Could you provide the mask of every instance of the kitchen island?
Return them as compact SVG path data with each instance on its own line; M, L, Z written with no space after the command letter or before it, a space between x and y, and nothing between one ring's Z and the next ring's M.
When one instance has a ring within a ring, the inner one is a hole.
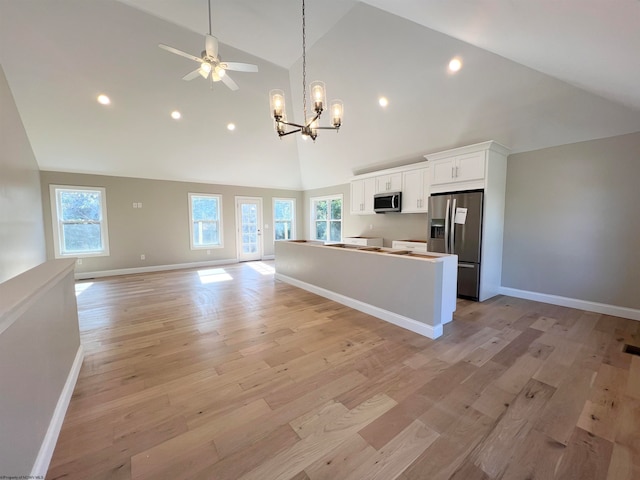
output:
M375 247L360 247L344 244L324 244L320 242L296 240L275 242L275 259L276 279L286 282L433 339L442 335L443 325L451 321L456 307L457 256L430 252L426 254L394 249Z

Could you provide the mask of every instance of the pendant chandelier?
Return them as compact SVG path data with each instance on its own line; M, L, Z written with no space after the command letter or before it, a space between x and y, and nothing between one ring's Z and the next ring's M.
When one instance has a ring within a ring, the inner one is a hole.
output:
M275 89L270 91L270 105L272 114L275 121L275 127L277 134L281 137L299 132L305 137L311 137L314 142L317 136L317 131L321 129L338 131L341 126L344 108L342 100L333 100L330 107L331 115L331 127L323 127L319 126L320 117L326 106L326 94L324 82L318 81L312 82L309 86L313 103L313 111L316 113L312 116L307 116L306 79L306 47L305 0L302 0L302 57L303 61L302 72L303 100L303 111L305 124L299 124L287 121L286 113L284 91ZM291 130L286 130L286 126L295 128Z

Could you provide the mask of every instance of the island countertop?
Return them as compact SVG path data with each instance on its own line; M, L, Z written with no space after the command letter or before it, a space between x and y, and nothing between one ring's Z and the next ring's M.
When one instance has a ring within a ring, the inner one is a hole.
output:
M276 278L300 287L431 338L442 336L442 325L452 320L456 306L457 256L437 253L421 253L382 247L362 247L344 244L324 244L318 241L276 241L275 250Z

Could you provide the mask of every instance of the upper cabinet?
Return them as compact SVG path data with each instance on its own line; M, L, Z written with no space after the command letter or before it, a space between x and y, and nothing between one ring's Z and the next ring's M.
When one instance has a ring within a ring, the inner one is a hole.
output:
M429 175L430 171L428 167L406 171L402 173L402 213L426 213L428 209L429 185L430 177Z
M484 179L485 169L485 152L481 151L452 157L434 161L432 166L433 174L431 182L435 185L450 183L463 182L474 180L480 180Z
M393 174L388 174L376 176L376 193L394 192L401 191L402 187L402 173L391 173Z
M505 159L509 152L507 148L495 142L491 141L432 154L424 155L429 161L431 169L430 193L438 193L467 190L484 189L487 183L487 175L491 171L495 174L497 170L505 169L507 165L500 160Z
M376 181L375 177L360 179L351 181L351 198L350 213L353 215L374 214L373 201L376 185Z

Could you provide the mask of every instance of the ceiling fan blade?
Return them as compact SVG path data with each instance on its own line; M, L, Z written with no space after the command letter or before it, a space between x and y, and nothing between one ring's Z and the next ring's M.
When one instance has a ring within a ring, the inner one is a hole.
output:
M207 34L205 37L205 50L208 56L217 59L218 55L218 42L217 38L211 35Z
M165 50L170 52L198 62L202 62L202 59L193 55L187 53L169 46L163 44L159 44L159 47Z
M221 77L222 82L229 88L234 91L239 89L238 85L228 76L230 75L225 75Z
M237 62L223 62L219 65L226 70L236 71L243 72L258 72L258 68L256 65Z
M185 75L182 79L188 81L192 80L196 78L197 78L200 73L200 68L197 69Z

